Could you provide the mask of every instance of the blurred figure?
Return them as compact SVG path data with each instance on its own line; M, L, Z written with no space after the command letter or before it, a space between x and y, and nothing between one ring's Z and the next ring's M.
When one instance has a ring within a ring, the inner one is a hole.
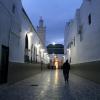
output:
M67 80L68 83L69 76L70 64L69 65L68 60L66 60L66 61L63 65L63 73L65 81L65 85Z
M43 61L41 61L41 72L43 69Z

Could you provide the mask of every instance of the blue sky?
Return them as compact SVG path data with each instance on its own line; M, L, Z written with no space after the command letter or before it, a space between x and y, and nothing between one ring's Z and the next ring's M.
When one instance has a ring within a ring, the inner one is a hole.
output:
M27 13L35 28L37 27L39 19L40 19L40 15L41 16L43 17L46 28L46 44L48 44L54 42L59 43L63 43L64 37L64 33L65 23L71 19L74 18L76 9L79 8L83 0L22 0L23 5Z

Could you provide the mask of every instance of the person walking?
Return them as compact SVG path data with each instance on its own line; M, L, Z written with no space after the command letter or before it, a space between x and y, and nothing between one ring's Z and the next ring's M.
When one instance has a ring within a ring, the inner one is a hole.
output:
M63 72L65 83L66 85L66 80L68 83L69 76L70 64L69 65L68 60L66 60L66 61L63 65Z
M43 61L41 61L41 72L43 69Z

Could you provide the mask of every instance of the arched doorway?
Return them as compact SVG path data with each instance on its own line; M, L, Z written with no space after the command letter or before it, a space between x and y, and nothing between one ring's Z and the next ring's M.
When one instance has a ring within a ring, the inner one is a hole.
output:
M28 37L26 33L25 42L25 49L28 49Z
M59 67L59 61L57 59L54 63L54 65L56 68L57 70Z
M25 62L29 62L29 58L28 49L28 37L26 33L25 40L25 55L24 60Z
M59 68L59 61L58 57L55 57L53 61L54 68L57 69Z

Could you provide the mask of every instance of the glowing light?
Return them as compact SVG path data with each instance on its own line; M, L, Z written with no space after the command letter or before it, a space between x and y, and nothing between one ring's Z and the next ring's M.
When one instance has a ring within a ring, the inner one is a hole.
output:
M38 48L42 45L39 44L35 44L36 48Z
M70 55L71 53L70 49L67 49L68 54Z
M54 42L51 44L55 45L57 43Z
M38 44L38 48L42 45Z
M50 79L48 79L48 82L50 82Z
M44 91L41 91L41 94L44 94Z
M34 34L31 32L29 32L28 35L31 36Z
M44 53L44 55L47 55L47 53Z
M39 51L43 52L46 50L42 49Z

